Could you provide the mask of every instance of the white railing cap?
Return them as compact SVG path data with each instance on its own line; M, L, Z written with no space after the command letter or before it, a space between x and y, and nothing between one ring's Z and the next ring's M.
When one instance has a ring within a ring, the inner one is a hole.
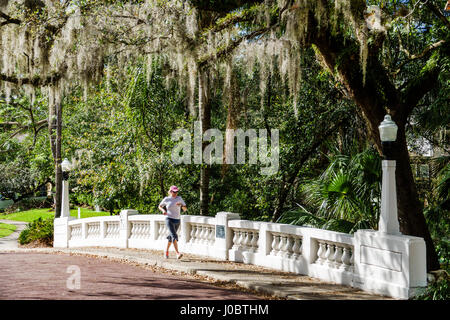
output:
M264 222L251 221L247 220L232 220L228 221L228 227L235 228L250 229L254 229L258 230L260 229L260 225Z
M214 225L216 224L216 218L214 217L209 217L194 215L183 215L182 218L184 222L193 223L207 224Z

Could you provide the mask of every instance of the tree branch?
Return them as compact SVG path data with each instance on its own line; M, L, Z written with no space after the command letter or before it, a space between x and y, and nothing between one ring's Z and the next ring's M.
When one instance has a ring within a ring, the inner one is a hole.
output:
M428 92L435 87L440 71L440 67L436 64L434 67L430 68L423 72L418 76L412 79L401 93L401 99L402 103L399 116L405 121L408 116L415 107L422 97Z
M21 24L21 20L14 18L11 17L3 12L0 11L0 18L4 18L2 19L6 20L0 23L0 27L1 27L8 24L16 24L20 25Z
M412 54L402 46L401 41L400 43L400 47L401 51L405 53L407 55L408 59L408 60L402 62L398 68L393 74L394 76L397 75L406 64L412 61L423 58L433 50L447 43L444 39L439 41L434 43L425 48L421 53L417 54Z
M443 15L441 11L433 2L434 1L427 1L426 4L429 9L444 23L449 30L450 28L450 21Z
M30 77L26 77L22 78L14 75L7 75L0 72L0 81L10 82L19 85L24 85L26 84L31 85L34 87L41 87L53 84L60 80L64 71L68 67L64 67L61 71L53 73L45 77L36 76Z

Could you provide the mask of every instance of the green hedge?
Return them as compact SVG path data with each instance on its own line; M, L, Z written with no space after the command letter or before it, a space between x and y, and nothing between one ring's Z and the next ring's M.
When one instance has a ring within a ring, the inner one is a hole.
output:
M34 220L28 224L26 228L20 233L18 240L21 245L29 244L30 243L36 241L49 246L53 245L53 234L54 225L53 221L54 221L53 217L45 219L39 218Z

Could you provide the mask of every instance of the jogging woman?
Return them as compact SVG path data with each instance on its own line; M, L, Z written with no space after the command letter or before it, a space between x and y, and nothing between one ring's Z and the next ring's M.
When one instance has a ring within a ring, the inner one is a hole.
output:
M179 189L175 186L171 186L169 190L169 196L165 197L161 202L158 207L163 213L166 217L165 223L169 231L167 247L165 253L165 258L169 258L169 249L172 243L173 243L177 256L179 260L182 256L178 249L178 238L177 231L180 225L180 208L186 211L187 209L186 205L184 201L181 196L178 196Z

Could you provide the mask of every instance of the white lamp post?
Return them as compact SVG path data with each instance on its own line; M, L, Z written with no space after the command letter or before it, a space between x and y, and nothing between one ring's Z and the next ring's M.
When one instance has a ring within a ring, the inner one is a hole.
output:
M400 235L398 218L395 174L396 162L393 158L392 152L397 136L398 127L392 120L390 115L386 115L379 127L384 159L382 161L382 183L381 206L380 221L379 219L378 232L385 234Z
M72 164L67 160L69 159L65 158L61 165L63 173L63 177L62 198L62 206L61 217L70 217L69 196L69 188L68 181L69 173L72 167Z

